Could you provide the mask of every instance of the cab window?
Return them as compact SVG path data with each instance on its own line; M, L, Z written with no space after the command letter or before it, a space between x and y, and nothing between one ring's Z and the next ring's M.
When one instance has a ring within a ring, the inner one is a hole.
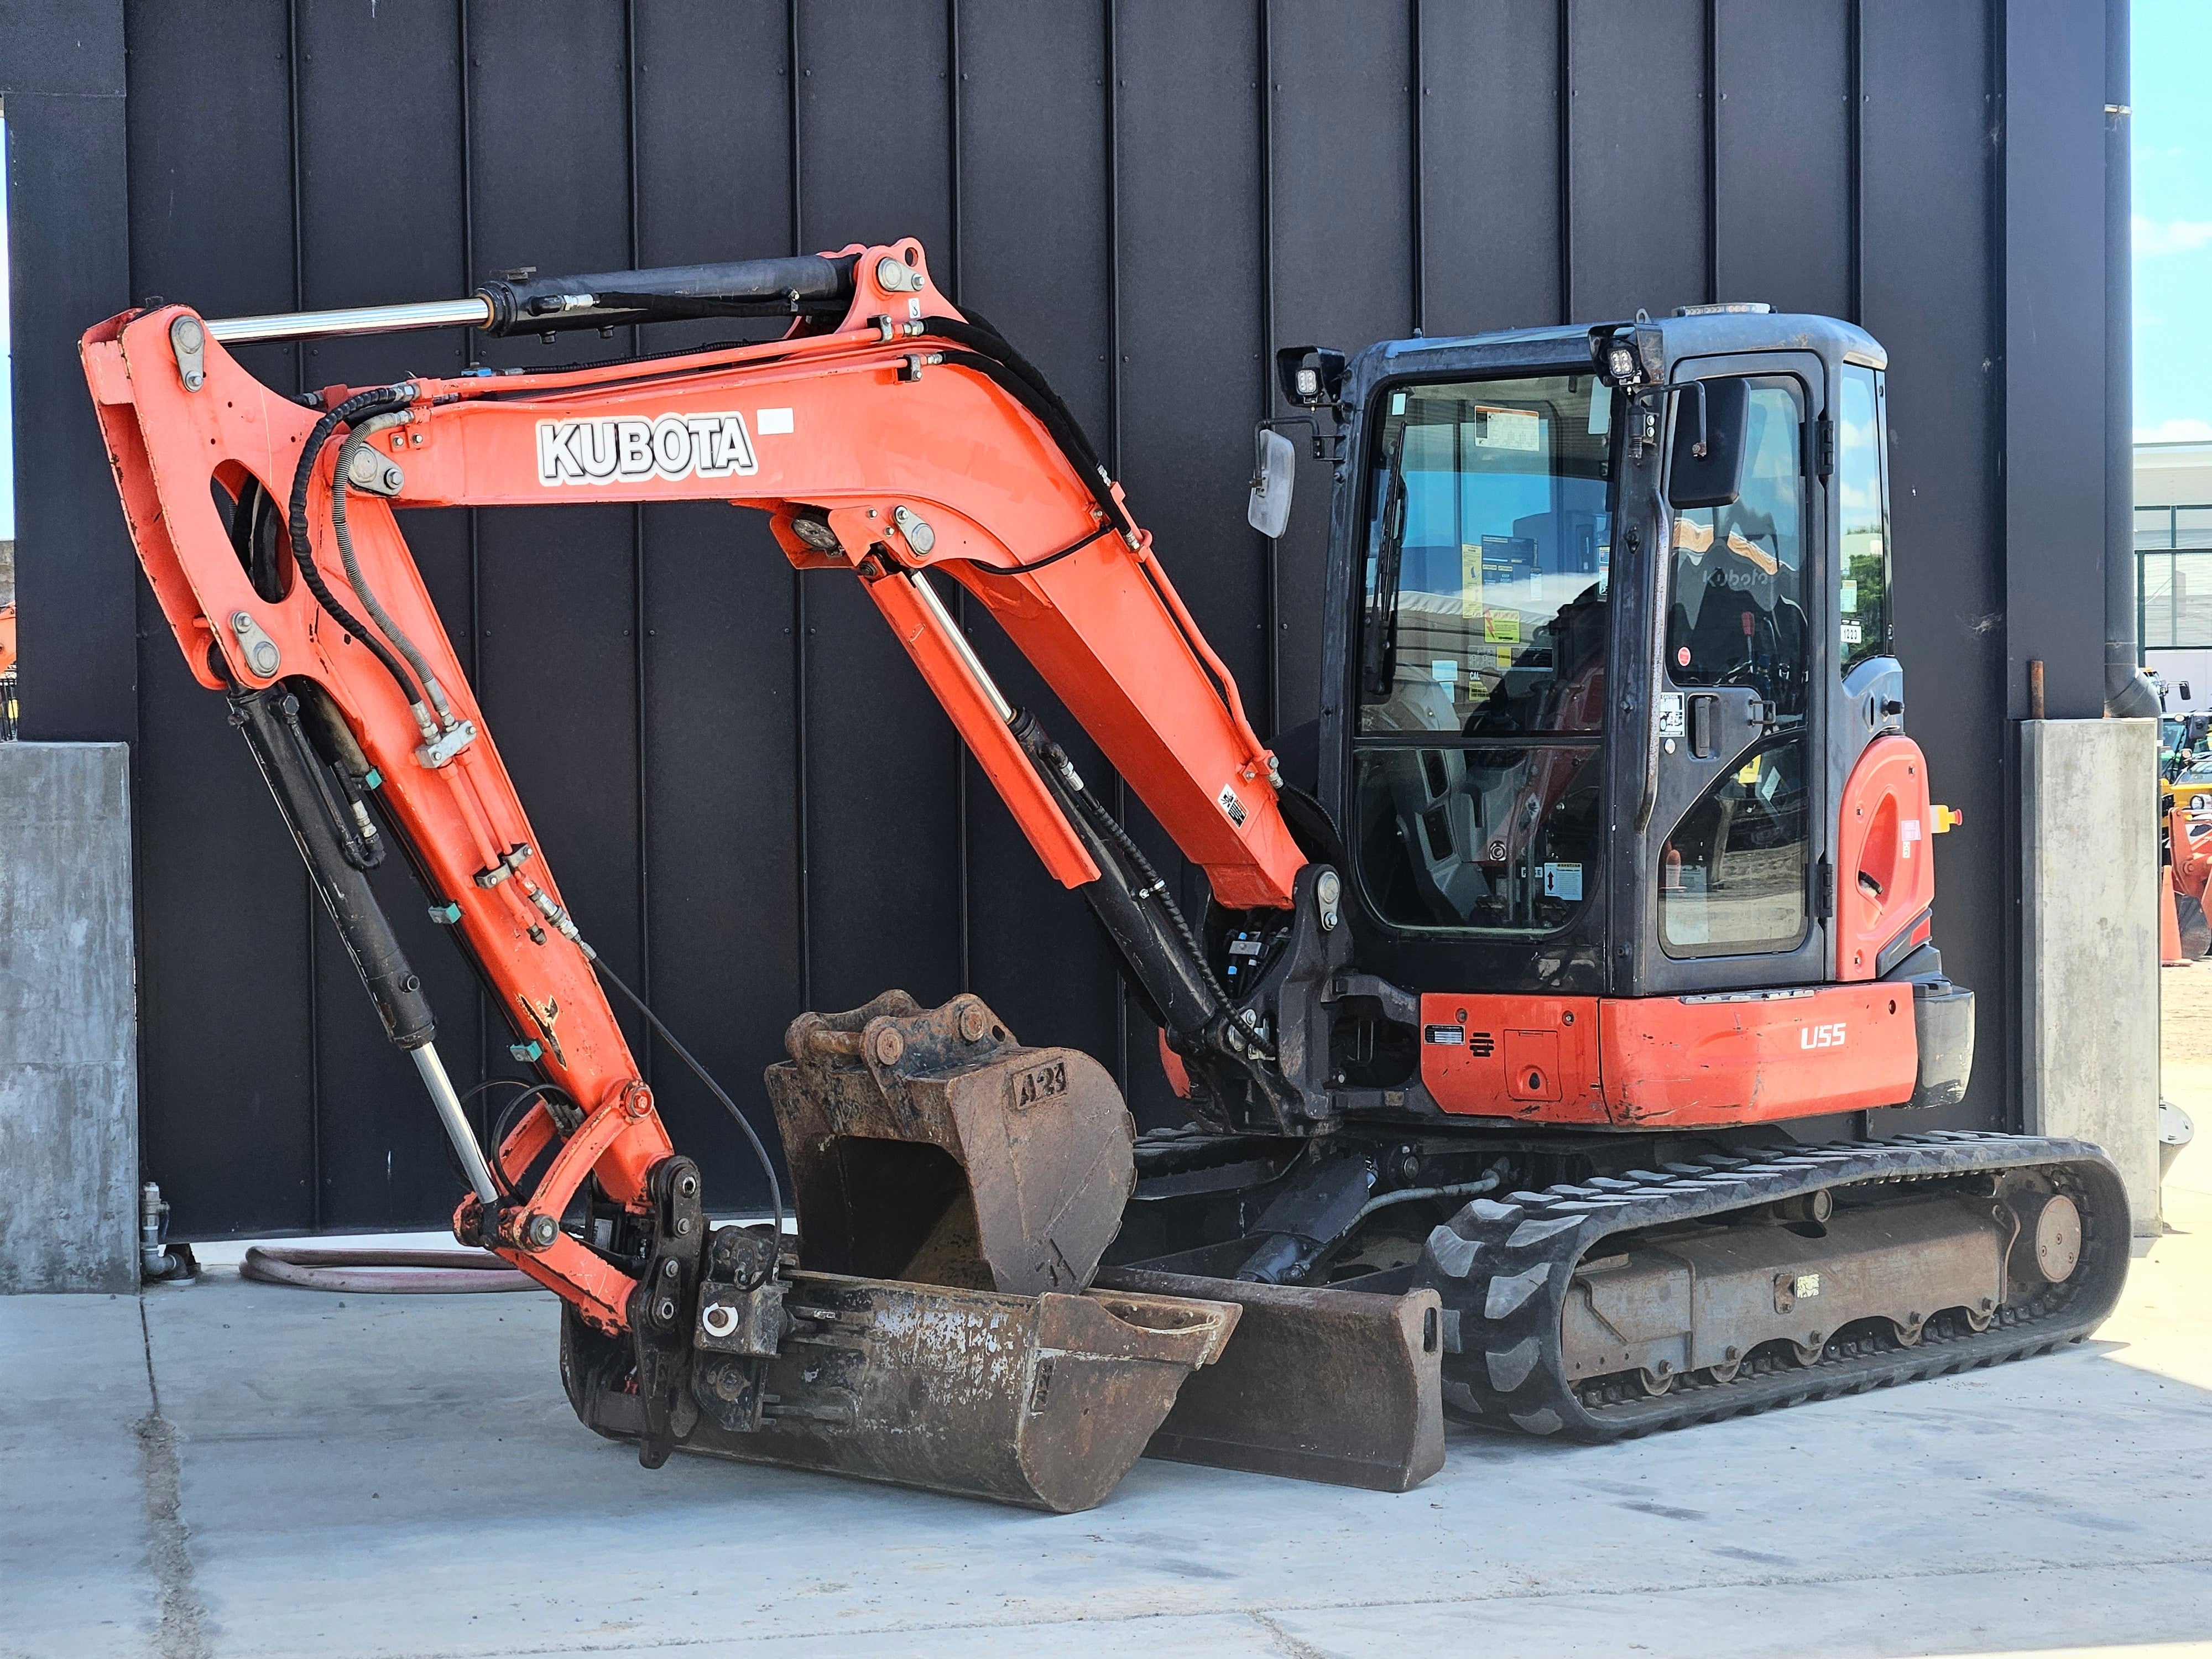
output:
M1589 374L1416 386L1385 392L1370 490L1359 730L1364 733L1442 732L1474 735L1598 731L1603 720L1607 583L1612 549L1608 488L1613 393Z
M1841 544L1837 610L1842 672L1847 676L1861 661L1893 654L1890 610L1890 556L1883 459L1881 376L1860 365L1846 365L1843 375L1837 435L1836 489L1840 507Z
M1668 665L1672 681L1681 687L1742 686L1758 690L1780 715L1802 717L1804 709L1808 641L1802 584L1805 548L1805 486L1801 465L1802 406L1794 382L1754 381L1749 395L1743 482L1740 499L1731 506L1682 511L1674 519Z
M1393 930L1493 935L1543 935L1574 926L1602 889L1600 870L1614 394L1589 374L1385 386L1373 408L1353 771L1352 865L1370 914Z
M1743 479L1739 501L1728 507L1681 511L1673 521L1667 672L1676 687L1748 689L1765 705L1766 734L1718 776L1669 833L1663 848L1658 908L1662 948L1676 958L1741 955L1794 950L1809 927L1810 823L1805 730L1811 650L1806 605L1807 484L1803 471L1803 405L1796 381L1754 380L1749 391Z

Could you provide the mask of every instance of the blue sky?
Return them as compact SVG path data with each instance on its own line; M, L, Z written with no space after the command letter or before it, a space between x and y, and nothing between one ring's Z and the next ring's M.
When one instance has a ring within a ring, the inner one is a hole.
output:
M2204 88L2212 77L2212 0L2134 0L2132 69L2136 382L2136 424L2137 441L2212 441L2212 377L2203 374L2195 333L2212 292L2212 97ZM0 395L0 540L14 538L11 398ZM0 388L12 385L8 295L9 261L0 256ZM0 254L4 254L7 158L4 120L0 120Z
M2206 0L2134 0L2132 65L2136 428L2138 441L2212 440L2212 380L2192 361L2195 333L2212 295L2212 99L2205 90L2212 71L2212 4Z

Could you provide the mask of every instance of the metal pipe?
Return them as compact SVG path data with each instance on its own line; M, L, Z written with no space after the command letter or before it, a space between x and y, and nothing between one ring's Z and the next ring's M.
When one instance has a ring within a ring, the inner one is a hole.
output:
M501 1200L489 1166L468 1123L465 1112L432 1042L426 1042L410 1051L417 1069L429 1093L474 1193L488 1212L495 1209Z
M2131 206L2130 22L2128 0L2107 0L2106 40L2105 506L2104 566L2105 621L2104 702L2108 716L2151 719L2160 714L2159 698L2139 665L2136 605L2137 563L2134 544Z
M164 1227L167 1207L162 1200L159 1186L152 1182L142 1185L140 1202L140 1253L142 1276L151 1279L166 1277L173 1261L165 1249Z
M491 300L480 294L467 299L270 314L209 320L204 325L210 337L228 344L256 341L389 332L452 326L489 327L494 315Z

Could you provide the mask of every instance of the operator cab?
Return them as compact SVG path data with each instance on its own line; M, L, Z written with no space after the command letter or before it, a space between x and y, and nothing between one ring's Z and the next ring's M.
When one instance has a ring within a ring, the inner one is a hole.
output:
M1836 977L1832 923L1838 800L1855 760L1902 715L1901 672L1892 653L1881 347L1850 324L1747 307L1702 307L1666 320L1381 343L1359 354L1313 402L1334 404L1344 440L1332 514L1325 659L1345 668L1325 696L1319 726L1319 795L1342 833L1361 967L1391 982L1423 990L1631 997L1798 986Z

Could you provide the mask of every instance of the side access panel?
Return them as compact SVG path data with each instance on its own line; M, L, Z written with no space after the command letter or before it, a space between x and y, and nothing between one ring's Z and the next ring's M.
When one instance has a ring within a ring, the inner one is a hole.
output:
M1508 994L1427 994L1421 998L1422 1036L1420 1069L1421 1081L1445 1113L1566 1124L1603 1125L1611 1121L1601 1086L1600 999Z
M1613 1121L1623 1127L1722 1127L1895 1105L1909 1101L1916 1086L1917 1052L1911 985L1880 983L1667 998L1605 1000L1600 1015L1601 1063Z
M1668 997L1614 999L1430 994L1422 996L1420 1080L1446 1115L1583 1127L1711 1128L1905 1104L1916 1093L1918 1050L1911 986L1876 982Z

